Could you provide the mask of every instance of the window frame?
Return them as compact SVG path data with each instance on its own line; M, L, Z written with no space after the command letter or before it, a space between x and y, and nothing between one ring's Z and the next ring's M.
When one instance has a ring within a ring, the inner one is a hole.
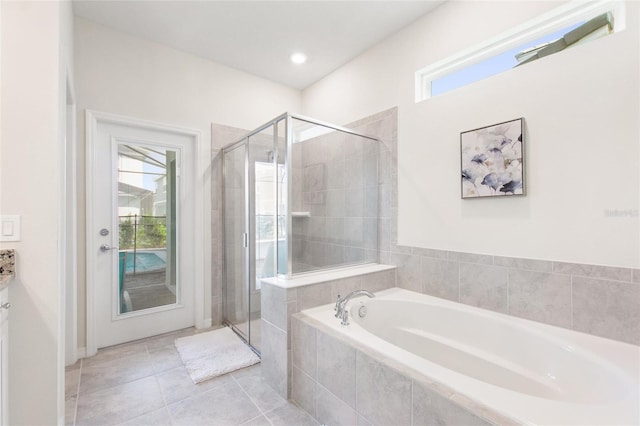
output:
M587 21L603 13L611 12L614 20L612 33L616 33L624 30L626 26L625 18L626 8L625 2L620 0L601 0L587 3L578 0L574 0L567 3L498 35L423 68L415 72L415 102L418 103L432 98L431 91L431 83L435 80L500 54L524 44L533 42L538 39L547 35L583 21Z

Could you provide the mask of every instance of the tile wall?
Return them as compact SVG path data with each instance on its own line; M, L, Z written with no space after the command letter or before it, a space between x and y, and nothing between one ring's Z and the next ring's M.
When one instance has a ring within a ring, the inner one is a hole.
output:
M508 425L514 422L455 393L442 385L429 382L411 373L393 360L380 358L375 354L365 353L329 330L322 329L302 316L294 315L292 319L292 385L291 398L321 424L370 425L374 424L413 425Z
M377 169L378 145L376 141L342 132L335 131L293 145L292 180L292 210L310 212L310 217L294 217L292 225L293 235L293 272L297 273L349 264L377 262L377 229L378 188Z
M262 286L262 346L261 351L263 376L269 385L275 389L280 395L288 399L291 389L291 315L306 309L335 302L339 294L344 295L356 289L366 289L372 292L394 287L396 275L394 268L385 271L348 278L324 282L306 286L286 289L263 281Z
M390 254L390 263L397 265L397 283L400 287L478 307L548 324L635 344L640 344L640 295L639 270L633 269L484 255L396 246Z

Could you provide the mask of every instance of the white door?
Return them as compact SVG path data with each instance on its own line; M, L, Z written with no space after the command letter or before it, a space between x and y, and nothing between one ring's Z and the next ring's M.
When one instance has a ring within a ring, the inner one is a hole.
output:
M195 180L197 135L192 132L184 132L171 128L87 112L88 139L87 174L88 178L87 193L88 322L87 351L90 356L96 349L188 327L195 325L194 298L194 284L196 280L195 220L196 188Z

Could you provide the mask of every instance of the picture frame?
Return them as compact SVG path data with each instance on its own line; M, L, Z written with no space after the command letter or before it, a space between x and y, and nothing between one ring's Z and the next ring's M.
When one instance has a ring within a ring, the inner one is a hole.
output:
M520 196L525 195L524 150L524 117L511 120L467 131L461 132L460 136L461 158L461 199L467 199L491 197Z

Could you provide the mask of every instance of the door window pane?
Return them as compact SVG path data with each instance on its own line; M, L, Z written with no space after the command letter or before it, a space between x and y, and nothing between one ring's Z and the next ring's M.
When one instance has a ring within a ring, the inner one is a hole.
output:
M152 147L123 143L118 145L118 185L117 189L119 246L118 281L119 310L120 314L177 303L176 242L176 230L177 152L163 147Z

